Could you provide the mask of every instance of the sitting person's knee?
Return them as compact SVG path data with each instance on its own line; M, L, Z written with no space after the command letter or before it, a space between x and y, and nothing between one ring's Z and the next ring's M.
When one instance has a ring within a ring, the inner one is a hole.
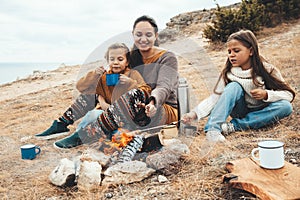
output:
M276 105L276 109L279 114L280 118L283 118L288 116L292 113L293 109L292 105L289 101L285 100L280 100L276 102L271 103L274 105Z
M293 110L292 104L288 101L286 100L282 100L280 101L282 109L284 109L284 113L285 112L287 116L291 114Z

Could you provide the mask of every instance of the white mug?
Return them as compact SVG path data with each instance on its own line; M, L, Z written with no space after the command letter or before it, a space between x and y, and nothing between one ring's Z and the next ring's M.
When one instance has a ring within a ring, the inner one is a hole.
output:
M253 159L256 160L260 161L260 166L267 169L278 169L283 167L284 165L284 147L283 149L284 143L279 141L273 140L266 140L268 141L263 141L258 143L258 148L254 148L251 153ZM259 151L259 157L255 156L256 151Z

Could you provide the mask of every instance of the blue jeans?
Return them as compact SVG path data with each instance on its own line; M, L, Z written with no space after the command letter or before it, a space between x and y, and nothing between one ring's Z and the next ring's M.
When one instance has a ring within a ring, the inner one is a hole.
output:
M231 123L232 123L236 131L251 129L258 129L265 126L275 123L281 119L288 116L292 113L292 106L290 102L286 100L280 100L275 102L267 103L263 107L259 108L251 109L247 107L245 102L244 91L242 87L238 82L232 82L227 84L217 103L213 109L204 128L205 132L212 130L221 131L220 125L225 122L229 115L232 117Z
M94 109L90 111L86 114L78 125L76 129L76 131L77 131L82 128L84 128L89 124L95 121L104 111L102 110L96 109Z

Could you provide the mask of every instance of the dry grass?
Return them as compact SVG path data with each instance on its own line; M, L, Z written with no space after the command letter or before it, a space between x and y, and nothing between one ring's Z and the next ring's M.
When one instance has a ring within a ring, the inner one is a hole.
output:
M203 131L205 120L199 121L200 135L191 140L185 139L190 147L191 153L179 163L163 171L159 171L152 176L138 183L108 187L99 187L98 191L88 192L79 191L75 188L58 188L49 183L48 176L61 158L70 158L81 153L86 147L77 148L67 151L60 151L52 147L52 141L44 141L28 138L26 143L34 143L41 146L42 152L36 160L26 161L21 159L19 147L24 143L21 139L27 136L31 136L38 132L47 128L53 120L61 114L72 100L73 85L65 84L56 87L26 95L19 96L18 98L1 101L0 111L0 123L1 127L0 140L0 195L1 199L83 199L107 199L107 194L112 195L111 199L258 199L251 194L240 190L229 188L221 182L221 176L227 173L224 169L225 163L231 160L248 157L252 148L256 147L257 142L266 138L272 138L284 141L287 152L284 160L288 161L292 158L297 160L296 166L300 165L300 138L299 134L300 126L300 101L298 95L293 103L294 111L291 116L281 121L277 125L256 131L237 132L227 137L227 143L212 146L205 143ZM286 24L276 28L264 30L259 39L262 54L281 69L284 77L299 93L300 87L300 56L300 49L300 20L292 24ZM186 62L181 61L180 73L188 78L195 91L194 95L203 96L207 95L207 91L201 92L202 83L192 79L193 71ZM223 66L224 58L224 50L206 50L212 61L219 67ZM166 183L159 183L156 177L160 174L165 174L170 181Z

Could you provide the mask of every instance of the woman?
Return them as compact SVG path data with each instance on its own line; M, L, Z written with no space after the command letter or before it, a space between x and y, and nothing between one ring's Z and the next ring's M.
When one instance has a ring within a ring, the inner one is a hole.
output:
M123 95L106 110L101 114L97 120L70 136L60 141L64 148L71 148L86 143L92 143L97 141L101 138L111 138L113 131L120 127L130 130L134 130L166 124L176 121L178 121L177 100L178 76L178 65L176 56L172 53L158 47L158 28L155 20L147 16L140 16L134 23L132 32L134 40L134 46L131 55L131 63L133 68L141 73L146 83L150 86L152 90L150 94L139 89L134 89Z
M148 117L153 117L157 113L157 109L162 109L160 115L156 117L164 118L160 124L170 123L178 120L177 105L178 72L178 65L176 57L173 53L157 47L158 45L158 28L154 19L147 16L142 16L135 20L132 33L134 40L134 46L131 55L131 59L132 67L141 73L146 83L151 86L152 90L148 105L146 105L146 113Z
M230 35L227 41L228 58L225 67L222 72L213 94L208 98L204 100L192 111L184 115L182 119L184 123L190 123L192 120L201 119L209 115L209 117L204 129L208 141L215 142L226 140L224 136L236 131L251 129L257 129L275 123L281 119L288 116L292 113L292 107L291 103L295 96L295 92L284 80L279 70L271 64L266 62L259 54L258 45L255 35L250 30L242 30ZM230 122L225 121L230 114L232 118Z

